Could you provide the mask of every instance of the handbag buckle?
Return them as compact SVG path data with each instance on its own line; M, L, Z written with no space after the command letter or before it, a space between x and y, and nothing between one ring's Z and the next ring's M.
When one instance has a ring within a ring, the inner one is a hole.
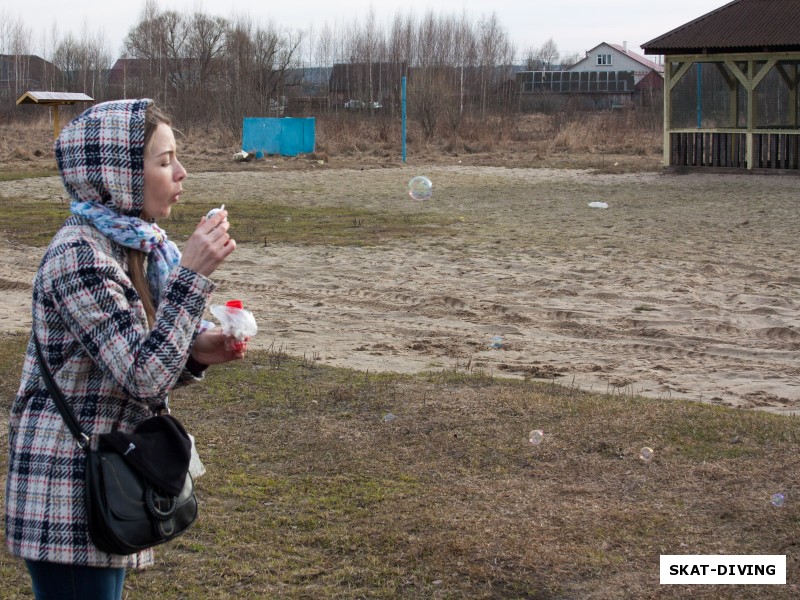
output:
M91 441L89 436L82 432L81 433L81 438L75 442L79 448L84 451L88 449Z

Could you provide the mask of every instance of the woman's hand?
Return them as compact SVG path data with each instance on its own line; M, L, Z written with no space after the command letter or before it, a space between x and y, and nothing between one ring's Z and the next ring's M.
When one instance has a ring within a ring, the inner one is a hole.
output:
M220 328L216 327L197 335L191 349L191 357L199 363L207 365L220 364L244 358L247 347L247 340L240 342L224 334Z
M187 242L182 252L181 265L207 277L236 249L236 242L228 235L229 223L227 219L227 211L223 210L208 219L204 216Z

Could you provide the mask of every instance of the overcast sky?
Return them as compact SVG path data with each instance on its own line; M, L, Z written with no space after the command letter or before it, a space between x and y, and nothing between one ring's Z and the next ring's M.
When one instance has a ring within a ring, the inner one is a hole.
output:
M356 21L362 24L372 7L379 25L387 25L397 13L422 17L427 11L450 16L459 16L465 12L473 24L494 12L521 56L525 48L537 48L552 37L562 55L581 54L602 42L621 44L626 41L630 50L641 53L640 45L700 16L727 4L729 0L567 0L321 0L281 1L259 0L232 2L228 0L156 0L160 8L184 12L199 9L207 15L230 17L236 14L250 16L256 23L272 23L280 28L316 32L326 23L333 29ZM93 35L103 33L114 58L119 56L124 38L131 27L140 20L145 1L85 0L30 0L14 3L3 0L0 19L19 20L33 32L35 50L41 54L41 40L56 22L61 35L71 32L79 38L84 29Z

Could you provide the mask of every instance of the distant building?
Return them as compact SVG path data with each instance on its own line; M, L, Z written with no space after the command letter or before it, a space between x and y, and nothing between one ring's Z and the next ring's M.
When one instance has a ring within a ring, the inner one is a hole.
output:
M525 101L525 95L548 94L570 95L588 108L617 108L635 103L650 103L656 94L660 102L663 66L628 50L626 44L621 46L603 42L586 53L586 57L565 70L555 71L521 71L516 74L515 87L521 98L521 107L531 104Z
M303 67L299 68L290 68L285 71L283 88L290 113L297 113L309 110L325 110L329 105L329 85L332 69L328 67Z
M148 71L148 61L143 59L127 58L119 58L110 69L108 82L110 86L121 88L125 88L129 85L139 85Z
M386 103L399 96L402 76L408 71L406 63L396 63L384 62L364 63L338 63L333 66L329 79L329 91L331 104L335 106L343 106L347 101L354 100L362 102L367 106L374 102Z
M606 72L615 71L632 72L634 77L634 85L653 72L663 74L663 66L645 57L628 50L626 42L622 45L610 44L604 42L586 52L586 57L566 70L573 72L577 71L582 72Z
M29 90L53 90L62 79L62 73L54 64L35 55L0 55L0 99L5 103L9 101L14 105L18 97L23 93Z

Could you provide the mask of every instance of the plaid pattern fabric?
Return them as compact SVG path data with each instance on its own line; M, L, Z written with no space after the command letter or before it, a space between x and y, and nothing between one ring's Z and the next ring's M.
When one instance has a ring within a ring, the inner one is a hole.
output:
M70 216L54 238L43 258L33 286L32 311L34 327L53 376L95 447L98 435L116 429L127 433L151 414L150 407L165 403L169 389L195 379L184 367L207 301L214 287L210 279L178 265L168 278L152 331L148 327L143 306L128 276L126 250L103 235L83 217ZM142 568L152 563L152 550L128 556L110 555L99 550L89 541L84 498L85 455L76 444L41 379L32 341L27 348L20 386L11 409L9 435L9 462L6 486L5 521L6 545L13 554L28 559L93 566ZM109 168L102 164L106 152L87 148L85 165L73 157L63 178L69 189L99 194L113 208L142 206L141 192L116 194L114 185L123 180L130 182L141 178L141 173L123 173L133 165L141 171L143 162L111 153ZM147 103L115 103L93 107L116 124L127 114L133 130ZM108 129L85 114L80 117L92 132ZM106 173L115 182L103 187L96 173ZM67 132L77 157L77 132ZM87 183L81 185L77 172L85 172ZM128 139L120 132L115 139Z
M66 189L73 200L105 204L123 215L138 217L142 208L144 181L143 159L144 155L144 130L145 110L152 100L144 99L101 103L88 109L63 128L54 146L57 163Z

